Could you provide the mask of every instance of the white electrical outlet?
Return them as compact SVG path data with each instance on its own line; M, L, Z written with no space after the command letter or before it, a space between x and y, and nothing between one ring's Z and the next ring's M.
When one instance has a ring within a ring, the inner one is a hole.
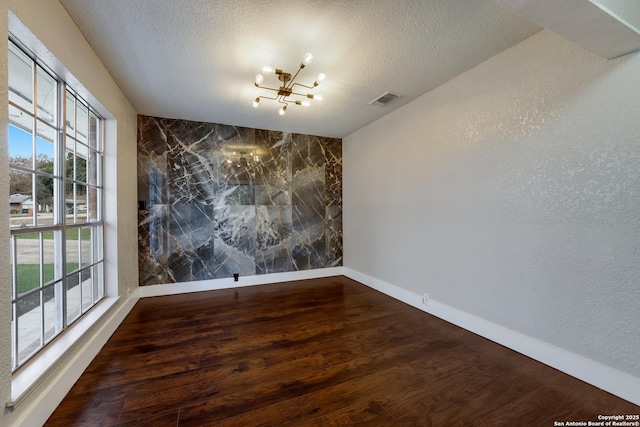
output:
M424 305L429 305L430 297L428 293L424 293L423 296L422 301Z

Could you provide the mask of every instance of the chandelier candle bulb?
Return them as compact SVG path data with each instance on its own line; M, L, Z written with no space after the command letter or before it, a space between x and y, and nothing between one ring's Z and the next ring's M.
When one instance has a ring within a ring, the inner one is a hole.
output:
M313 55L310 53L306 53L304 56L302 63L302 64L306 65L305 66L310 64L313 58Z
M260 99L258 98L256 98L253 102L252 104L254 108L257 108L259 105Z
M273 73L275 71L272 67L267 65L262 68L262 71L266 73Z
M279 111L279 115L283 116L284 115L285 115L287 107L285 106L283 106Z
M255 78L255 82L257 86L258 85L262 84L264 80L264 76L261 74L257 74Z

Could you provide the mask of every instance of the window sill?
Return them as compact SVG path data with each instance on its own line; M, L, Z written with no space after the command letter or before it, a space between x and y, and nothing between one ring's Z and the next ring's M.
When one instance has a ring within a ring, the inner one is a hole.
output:
M19 401L35 386L75 348L79 342L95 324L101 320L118 301L121 297L106 297L90 310L90 311L47 346L22 367L13 374L11 384L11 401L6 406L11 406Z

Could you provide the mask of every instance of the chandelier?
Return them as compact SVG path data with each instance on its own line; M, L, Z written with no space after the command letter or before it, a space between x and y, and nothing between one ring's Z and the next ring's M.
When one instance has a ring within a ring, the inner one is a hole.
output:
M259 96L252 102L255 109L259 106L261 99L266 99L273 100L283 105L279 112L280 115L285 115L289 103L297 105L309 106L311 99L322 101L323 97L319 94L303 93L295 92L296 87L300 87L308 89L313 89L319 85L326 77L324 73L319 74L311 87L300 83L295 82L295 80L302 69L303 69L314 59L311 53L305 54L297 72L293 76L280 69L274 69L270 66L266 66L261 70L266 73L275 73L282 85L278 88L262 86L265 77L261 74L256 75L255 84L256 87L276 92L275 97ZM299 97L303 99L296 99L293 97Z

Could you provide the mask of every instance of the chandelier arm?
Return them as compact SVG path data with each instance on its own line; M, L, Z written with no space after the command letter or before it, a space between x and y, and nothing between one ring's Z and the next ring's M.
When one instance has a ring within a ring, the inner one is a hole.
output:
M313 89L316 87L314 86L309 86L302 84L298 83L294 83L291 87L292 88L297 85L297 86L301 86L308 89Z
M303 67L299 67L299 68L296 73L292 77L289 81L289 84L284 87L290 88L294 85L294 81L298 74L299 74Z
M277 92L280 90L278 89L276 89L264 86L260 86L256 84L256 87L263 89L265 89Z
M284 101L297 105L302 105L302 101L299 100L289 99L289 97L284 97Z
M291 95L295 95L300 96L307 98L309 98L309 95L313 95L311 94L306 94L294 92L292 92Z
M257 97L263 99L261 98L272 100L277 100L278 98L277 94L275 97L259 96Z

